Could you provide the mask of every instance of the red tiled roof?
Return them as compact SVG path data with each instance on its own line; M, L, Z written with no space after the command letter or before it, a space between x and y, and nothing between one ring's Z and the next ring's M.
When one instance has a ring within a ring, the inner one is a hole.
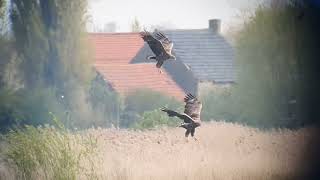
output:
M105 78L109 81L112 87L122 94L126 94L134 90L138 89L145 88L160 92L164 94L168 94L182 100L184 96L184 92L170 77L164 69L162 73L160 73L154 64L115 64L103 65L99 66L98 63L96 66L99 72L103 74Z
M139 64L130 64L130 62L142 47L144 43L139 34L137 33L94 33L89 36L94 46L95 52L95 66L97 69L111 85L116 91L122 94L126 94L137 89L146 88L176 97L177 99L182 100L185 94L183 90L173 81L168 73L163 68L163 73L160 74L154 63L146 64L147 63Z
M91 42L93 42L93 46L95 50L95 59L96 61L100 61L108 63L110 62L117 63L129 63L131 60L137 53L140 50L144 43L142 39L139 34L140 33L92 33L91 32L90 37Z

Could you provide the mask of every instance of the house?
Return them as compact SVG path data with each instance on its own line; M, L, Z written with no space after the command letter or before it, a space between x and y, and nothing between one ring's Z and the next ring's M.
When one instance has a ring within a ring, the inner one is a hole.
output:
M105 80L112 89L123 95L127 94L138 89L147 88L182 100L186 93L171 77L165 70L161 75L155 65L156 64L141 62L143 63L133 64L131 63L132 59L136 56L140 49L144 46L144 42L138 33L90 33L90 39L93 44L94 50L95 66L98 72L103 75Z
M234 57L234 51L232 47L220 33L220 27L221 21L216 19L209 20L209 28L200 29L167 30L163 32L174 42L174 53L177 58L177 61L166 61L163 67L165 71L160 75L153 61L146 60L146 56L153 54L148 45L143 42L138 33L95 33L89 34L95 48L95 66L99 72L103 74L114 90L124 94L139 88L147 88L173 96L179 99L188 93L198 94L201 89L206 89L210 87L226 86L234 82L235 78Z

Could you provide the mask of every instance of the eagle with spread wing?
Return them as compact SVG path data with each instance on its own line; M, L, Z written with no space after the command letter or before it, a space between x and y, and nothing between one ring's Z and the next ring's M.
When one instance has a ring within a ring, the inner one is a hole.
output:
M195 129L201 125L201 122L200 115L202 107L202 103L195 97L191 94L190 93L185 96L184 101L186 103L184 113L179 113L175 111L167 109L168 108L162 108L161 110L167 113L169 117L177 117L183 120L184 122L178 127L182 127L186 129L185 136L186 137L188 137L190 133L192 137L194 137Z
M152 59L157 61L156 67L160 69L164 62L165 61L169 59L174 60L177 58L172 54L173 45L173 42L166 36L161 32L157 30L156 29L153 33L147 32L149 31L144 30L144 32L140 32L140 34L143 40L148 43L149 46L152 51L155 55L156 56L149 56L146 58L150 60ZM161 68L160 71L161 73Z

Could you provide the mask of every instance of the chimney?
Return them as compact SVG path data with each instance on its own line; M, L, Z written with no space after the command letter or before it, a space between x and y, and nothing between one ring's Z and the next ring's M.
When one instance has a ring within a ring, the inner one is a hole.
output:
M219 19L210 19L209 22L209 29L214 32L216 33L220 33L221 29L221 20Z

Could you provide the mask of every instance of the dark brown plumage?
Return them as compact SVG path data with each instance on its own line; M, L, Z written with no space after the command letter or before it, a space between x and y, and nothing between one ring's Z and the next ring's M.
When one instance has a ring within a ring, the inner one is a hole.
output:
M185 137L186 136L187 138L191 132L191 136L193 137L195 132L195 128L199 127L201 124L200 113L201 115L202 104L198 99L191 94L190 93L185 96L184 101L186 103L184 113L179 113L175 111L167 109L168 108L162 108L161 110L167 113L169 117L177 117L183 120L184 122L178 127L182 127L186 129Z
M156 67L160 69L164 62L165 61L169 59L175 60L176 59L174 55L172 53L173 44L172 41L171 42L167 36L166 36L161 32L157 30L156 29L153 33L147 32L149 31L143 30L145 31L140 33L140 34L143 40L148 43L148 44L155 56L148 56L147 59L153 59L157 61Z

